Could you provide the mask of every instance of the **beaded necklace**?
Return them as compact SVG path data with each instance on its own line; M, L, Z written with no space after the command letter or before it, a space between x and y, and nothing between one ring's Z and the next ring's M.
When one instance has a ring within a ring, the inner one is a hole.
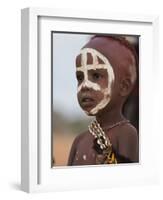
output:
M96 160L97 164L103 164L100 162L103 162L105 164L116 164L117 162L117 158L116 160L115 153L113 151L111 142L108 136L107 137L104 131L100 125L97 121L96 119L87 127L89 128L89 132L94 136L96 142L102 153L102 154L97 155L97 156ZM109 130L117 126L119 126L125 123L127 123L130 121L128 120L122 120L108 127Z

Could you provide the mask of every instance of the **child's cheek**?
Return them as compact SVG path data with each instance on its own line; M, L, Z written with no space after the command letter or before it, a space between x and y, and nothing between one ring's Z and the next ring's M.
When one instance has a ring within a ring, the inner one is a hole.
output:
M88 114L89 114L89 112L99 104L104 98L104 93L101 91L95 91L91 90L91 92L89 92L91 98L93 98L93 102L91 106L86 107L82 102L83 95L84 93L80 91L77 95L78 102L81 108Z

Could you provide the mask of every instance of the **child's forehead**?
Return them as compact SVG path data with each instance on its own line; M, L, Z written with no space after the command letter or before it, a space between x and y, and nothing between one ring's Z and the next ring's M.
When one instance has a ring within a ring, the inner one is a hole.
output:
M96 67L95 65L96 65L99 64L106 64L104 60L99 57L95 52L95 54L91 53L91 50L95 50L93 49L89 49L89 52L86 48L85 51L86 55L85 59L86 65L93 65ZM83 58L84 60L82 53L80 53L76 58L76 67L78 67L82 66L83 61L84 63ZM96 60L96 64L95 63L95 58Z
M113 68L117 66L123 65L127 65L132 62L133 62L133 55L131 51L126 47L118 41L115 40L110 38L109 39L104 37L98 37L89 41L82 49L87 48L95 49L96 50L106 57L111 64ZM82 58L81 52L76 58L76 66L79 67L80 67L82 62L83 56ZM87 60L88 64L93 64L93 58L92 54L88 52L87 55ZM103 64L103 61L98 58L99 64Z

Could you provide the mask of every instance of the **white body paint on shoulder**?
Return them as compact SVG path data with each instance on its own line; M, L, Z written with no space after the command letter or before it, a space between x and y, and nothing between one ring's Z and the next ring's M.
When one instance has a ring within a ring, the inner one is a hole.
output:
M111 98L111 88L112 84L115 79L114 72L112 67L108 59L102 54L98 51L92 48L85 48L80 51L81 57L81 66L77 68L77 71L79 71L83 72L84 76L84 80L83 80L82 84L80 84L78 88L78 92L84 87L86 87L92 89L96 91L99 91L104 94L104 98L88 113L89 112L85 111L88 115L89 114L95 115L109 103ZM95 70L98 69L106 69L108 74L108 86L104 89L98 84L90 81L88 78L88 71L91 70ZM90 53L93 59L93 63L91 64L87 64L87 54ZM103 61L104 64L100 64L98 60L98 58Z

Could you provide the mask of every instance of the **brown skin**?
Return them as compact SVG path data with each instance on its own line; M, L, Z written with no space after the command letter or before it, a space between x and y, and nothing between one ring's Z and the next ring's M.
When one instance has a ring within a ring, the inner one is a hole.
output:
M78 98L79 104L83 110L89 111L99 103L104 97L104 95L100 92L102 91L95 91L86 87L85 87L81 89L81 90L78 94ZM97 70L89 70L88 75L89 80L91 80L93 82L98 83L101 87L102 88L106 88L108 84L107 78L108 80L107 74L105 69L99 69ZM84 77L82 73L81 75L81 72L77 72L77 76L78 84L79 86L82 82ZM91 98L91 101L88 103L83 103L83 100L86 98Z
M110 62L113 68L115 76L115 80L112 86L112 91L111 100L107 106L96 114L96 118L105 132L109 138L113 146L113 149L121 156L125 158L130 162L138 162L138 138L136 129L129 123L126 123L109 130L109 126L110 126L126 118L122 114L122 109L125 101L128 96L133 88L133 84L131 81L128 71L128 66L134 63L132 52L128 48L121 44L117 41L111 38L99 37L93 39L84 46L84 48L92 48L97 50L103 54ZM93 142L94 138L87 130L86 132L77 137L74 142L72 146L69 158L68 165L83 165L96 164L95 159L97 152L93 148ZM80 105L83 110L89 111L96 105L100 102L103 97L102 93L93 90L88 88L82 88L78 95L78 100ZM102 88L106 88L108 83L108 76L105 70L97 69L88 72L88 77L91 81L99 84ZM77 72L78 87L81 84L84 78L82 72ZM81 60L81 56L79 55L76 60L76 67L80 67ZM90 98L90 103L83 103L83 98ZM88 59L88 63L91 64L93 59L89 55ZM83 160L82 156L83 154L87 155L87 159ZM119 162L123 162L120 159Z
M127 159L127 163L134 162L138 162L138 141L137 132L135 128L129 124L125 124L121 126L119 126L109 131L108 132L105 128L104 130L111 142L115 151L119 154L118 155L122 156ZM71 148L70 157L69 155L68 165L92 165L96 164L96 159L97 153L94 149L93 146L93 142L94 138L88 131L85 132L76 137ZM83 155L87 155L87 160L83 160ZM120 159L118 163L123 163L124 161Z

